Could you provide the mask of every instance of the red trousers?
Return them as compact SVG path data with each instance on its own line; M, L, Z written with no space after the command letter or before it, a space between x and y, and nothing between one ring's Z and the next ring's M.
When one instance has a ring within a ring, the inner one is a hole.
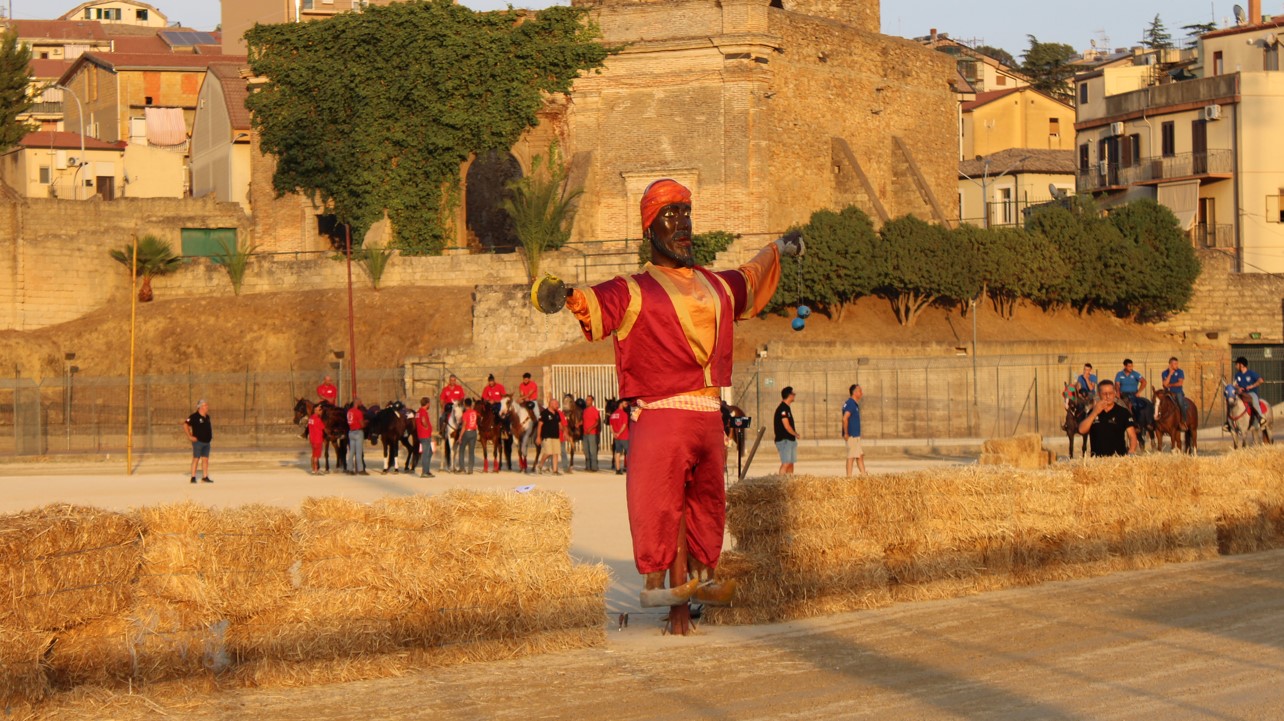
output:
M708 567L715 568L721 552L725 526L724 439L721 414L675 409L647 409L631 424L627 462L627 502L636 566L641 574L668 570L676 557L679 522L685 510L688 548L691 556Z

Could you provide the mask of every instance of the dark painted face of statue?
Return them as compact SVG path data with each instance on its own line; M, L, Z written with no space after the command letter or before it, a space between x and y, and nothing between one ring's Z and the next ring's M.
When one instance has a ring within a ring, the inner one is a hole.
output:
M691 206L689 203L674 203L665 206L661 209L648 230L653 249L652 262L661 266L676 268L680 267L689 268L694 266L692 239Z

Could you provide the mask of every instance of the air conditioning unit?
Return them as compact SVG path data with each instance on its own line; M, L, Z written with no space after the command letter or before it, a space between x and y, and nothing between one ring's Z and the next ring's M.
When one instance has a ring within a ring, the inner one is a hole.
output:
M73 168L81 166L81 159L76 156L67 156L66 161L68 166Z
M1099 174L1103 176L1107 175L1109 170L1109 160L1101 160L1098 164Z
M1110 125L1111 135L1115 136L1119 136L1124 135L1125 131L1125 127L1123 122L1114 122Z
M1207 121L1213 121L1221 119L1221 105L1212 105L1204 106L1204 119Z

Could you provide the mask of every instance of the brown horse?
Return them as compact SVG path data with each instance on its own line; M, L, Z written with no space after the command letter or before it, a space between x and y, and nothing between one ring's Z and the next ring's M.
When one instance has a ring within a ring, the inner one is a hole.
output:
M1163 438L1167 434L1173 451L1185 451L1191 454L1196 453L1197 443L1198 411L1193 404L1188 402L1185 408L1179 408L1176 398L1166 390L1160 389L1155 392L1155 424L1156 450L1162 450ZM1181 422L1183 414L1185 418L1184 442L1182 437Z
M489 460L492 450L495 460L494 472L499 472L504 438L508 421L503 415L504 403L494 404L481 400L476 400L473 406L478 409L478 443L481 447L483 456L483 473L489 471Z
M566 439L564 445L568 459L567 467L563 471L567 473L573 472L576 445L583 439L583 410L580 405L583 401L573 399L569 394L564 399L561 410L566 421Z
M324 447L325 469L328 473L330 469L329 455L332 446L336 455L337 467L341 470L346 470L346 461L348 441L348 426L344 409L326 403L322 411L322 419L324 431ZM297 424L303 419L311 416L316 404L306 399L297 399L294 409L294 423Z

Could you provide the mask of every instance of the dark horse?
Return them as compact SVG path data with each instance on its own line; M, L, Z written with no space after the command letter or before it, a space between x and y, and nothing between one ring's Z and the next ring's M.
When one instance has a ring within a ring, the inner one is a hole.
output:
M1158 441L1156 433L1156 423L1155 404L1149 399L1131 394L1121 395L1121 402L1127 402L1132 411L1136 428L1139 450L1145 450L1147 436L1151 439L1152 445L1158 448Z
M376 407L369 408L369 419L366 429L366 435L372 445L381 443L383 454L383 474L390 470L394 473L398 473L398 443L407 449L407 459L404 470L411 472L418 462L419 450L413 412L406 408L401 401L393 401L381 410Z
M1086 417L1092 404L1092 394L1083 389L1067 384L1063 392L1065 400L1066 414L1062 427L1068 438L1069 452L1069 458L1074 459L1074 441L1077 434L1082 435L1081 456L1087 456L1088 434L1079 434L1078 428L1080 424Z
M1179 409L1177 399L1166 390L1160 389L1155 392L1156 404L1155 422L1156 434L1156 450L1162 450L1162 442L1165 435L1169 437L1172 449L1176 451L1184 450L1190 454L1196 453L1197 443L1198 409L1187 400L1184 408ZM1183 432L1180 425L1184 415L1186 428Z
M499 472L504 439L507 434L508 418L504 415L504 411L507 406L506 402L492 403L478 399L473 406L478 409L478 437L477 441L481 448L483 456L483 473L490 471L489 462L492 450L495 461L494 472ZM511 457L508 465L511 471Z
M561 410L566 422L566 438L562 446L567 454L567 467L561 470L566 473L571 473L574 465L576 446L582 441L584 428L583 423L583 410L586 406L584 399L575 399L568 394Z
M329 455L331 447L335 450L337 467L342 470L346 470L346 460L348 441L348 426L344 409L325 403L322 412L322 420L324 431L324 447L325 469L328 473L330 469ZM316 404L306 399L299 399L294 406L294 423L298 424L301 420L311 416Z

